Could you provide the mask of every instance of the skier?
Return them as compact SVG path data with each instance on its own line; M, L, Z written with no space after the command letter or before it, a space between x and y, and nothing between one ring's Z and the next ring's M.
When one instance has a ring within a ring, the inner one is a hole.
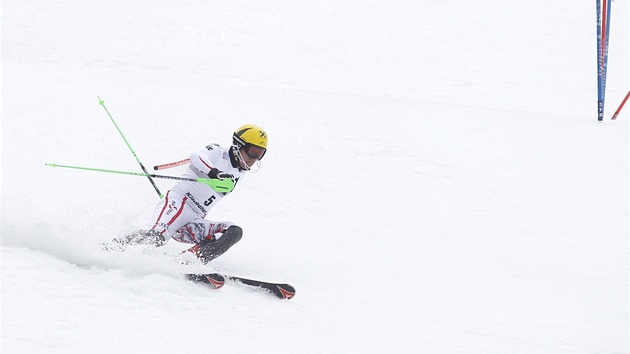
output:
M121 244L151 244L157 246L162 246L171 239L184 243L195 244L188 251L194 253L202 262L207 263L224 253L242 238L242 228L229 221L212 221L204 219L209 211L225 196L231 192L216 191L209 184L182 181L177 183L157 205L150 223L148 230L140 230L114 242ZM258 168L267 148L267 133L261 128L250 123L240 127L234 132L232 144L228 149L217 144L212 144L190 154L190 165L182 177L191 178L206 178L222 180L230 179L236 184L254 165Z

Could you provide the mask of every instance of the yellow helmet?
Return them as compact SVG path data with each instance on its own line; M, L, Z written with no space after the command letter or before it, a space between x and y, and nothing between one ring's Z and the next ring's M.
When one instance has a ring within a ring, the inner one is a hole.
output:
M264 149L266 153L268 138L266 132L261 128L255 125L251 124L247 124L240 127L234 132L233 137L233 143L239 150L243 147L247 145L254 145Z

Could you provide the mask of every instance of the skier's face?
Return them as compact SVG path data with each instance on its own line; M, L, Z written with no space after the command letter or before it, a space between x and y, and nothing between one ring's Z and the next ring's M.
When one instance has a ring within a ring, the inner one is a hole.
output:
M257 161L261 159L265 151L265 149L252 145L247 145L242 148L242 152L241 156L242 158L242 162L248 166L241 166L249 170Z

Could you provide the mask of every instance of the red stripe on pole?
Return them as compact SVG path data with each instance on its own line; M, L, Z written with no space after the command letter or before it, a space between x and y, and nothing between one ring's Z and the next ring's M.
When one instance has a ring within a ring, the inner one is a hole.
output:
M182 165L190 163L190 159L188 158L183 160L175 162L159 165L154 166L154 170L160 170L177 167Z
M604 0L603 3L602 15L601 36L601 55L600 59L602 67L604 66L604 62L606 47L605 43L606 35L607 10L607 4L608 0Z
M630 96L630 90L626 95L622 102L616 111L611 119L614 120L616 119L620 112L623 107Z

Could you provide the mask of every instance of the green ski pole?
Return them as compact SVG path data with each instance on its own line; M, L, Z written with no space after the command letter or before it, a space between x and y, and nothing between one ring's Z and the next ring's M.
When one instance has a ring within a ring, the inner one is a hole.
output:
M232 191L235 185L234 179L222 179L196 178L188 178L184 177L168 176L153 174L140 173L105 169L63 165L46 163L45 166L73 169L119 174L137 176L157 178L167 179L181 181L185 181L203 183L210 186L214 190L221 193L228 193Z
M98 97L99 103L104 109L112 122L116 128L126 144L132 153L136 160L156 191L160 198L163 198L163 196L159 189L152 178L153 176L149 174L147 170L141 162L133 149L130 145L126 138L117 124L114 120L112 116L104 105L104 101Z

